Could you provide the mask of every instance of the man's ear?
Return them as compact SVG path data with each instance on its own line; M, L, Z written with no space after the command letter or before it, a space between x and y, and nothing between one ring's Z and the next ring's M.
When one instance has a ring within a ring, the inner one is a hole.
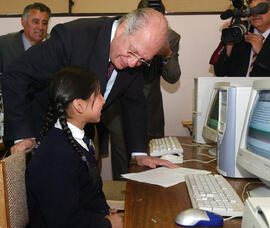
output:
M24 27L25 21L23 15L21 18L21 23L22 27Z
M84 111L85 107L85 102L81 99L74 99L72 103L72 105L73 109L77 111L78 113L82 113Z

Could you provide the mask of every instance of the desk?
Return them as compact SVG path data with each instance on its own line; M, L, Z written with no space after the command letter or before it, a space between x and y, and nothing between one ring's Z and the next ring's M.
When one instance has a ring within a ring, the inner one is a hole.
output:
M174 223L175 218L179 212L192 207L189 197L185 182L166 188L159 186L128 180L127 182L125 206L124 228L177 228L181 227ZM193 147L182 145L184 152L184 159L194 159L207 160L211 159L197 154L199 152L209 153L205 150L197 147ZM197 162L188 162L180 165L181 167L203 169L216 173L216 161L209 164L205 164ZM232 185L238 194L241 195L244 185L252 179L236 179L228 178L228 180ZM232 228L241 227L241 218L235 218L224 222L223 227L228 227ZM129 171L132 172L140 172L148 169L149 168L136 166L136 163L131 163ZM180 137L180 143L192 144L190 135L186 137Z

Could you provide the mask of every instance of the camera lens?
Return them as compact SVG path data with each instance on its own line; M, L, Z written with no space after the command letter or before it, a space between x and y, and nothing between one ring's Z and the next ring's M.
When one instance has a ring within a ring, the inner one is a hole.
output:
M247 34L247 29L245 25L241 24L238 24L222 30L222 35L221 39L225 44L230 43L238 43L242 41L244 37L245 34Z

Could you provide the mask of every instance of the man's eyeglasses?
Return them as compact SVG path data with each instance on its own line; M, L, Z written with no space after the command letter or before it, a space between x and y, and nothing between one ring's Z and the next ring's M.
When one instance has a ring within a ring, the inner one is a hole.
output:
M151 61L147 61L144 59L138 56L137 54L130 50L128 50L126 51L134 57L137 58L140 62L148 67L150 67L151 63Z

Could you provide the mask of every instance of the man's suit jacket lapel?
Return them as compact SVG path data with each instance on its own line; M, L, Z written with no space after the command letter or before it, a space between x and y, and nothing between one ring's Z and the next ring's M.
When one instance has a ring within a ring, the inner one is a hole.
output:
M130 85L135 78L139 76L139 73L142 78L141 68L140 67L137 67L133 68L127 68L123 70L119 70L117 73L117 76L113 86L111 90L109 95L106 100L106 104L104 106L105 109L107 106L108 105L114 101L117 96L121 96L121 94L125 93L126 90L129 89Z
M97 33L95 48L93 50L94 54L91 54L91 58L89 62L89 68L91 69L95 69L95 73L98 75L100 83L101 93L104 94L106 88L107 80L107 70L109 59L110 46L111 32L112 24L114 20L115 19L112 19L107 22L105 21L103 22L107 25L102 27L101 28L98 35Z
M269 52L270 42L270 35L268 35L268 36L264 42L263 46L256 59L254 63L254 66L252 72L251 70L251 74L252 76L259 75L269 75L270 70L269 61L270 56Z
M21 30L21 31L15 34L15 40L17 41L12 44L14 48L15 51L16 49L19 53L23 53L25 51L24 48L22 37L23 30Z

